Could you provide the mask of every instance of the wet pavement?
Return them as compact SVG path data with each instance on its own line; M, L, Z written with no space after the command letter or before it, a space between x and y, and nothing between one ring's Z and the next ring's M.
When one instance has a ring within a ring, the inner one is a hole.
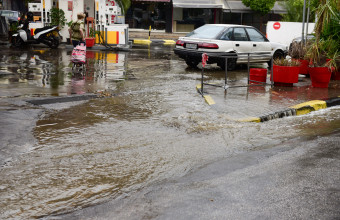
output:
M1 121L0 176L0 216L4 219L26 219L33 218L58 219L238 219L339 219L340 191L340 107L333 107L306 115L279 119L260 124L239 122L234 119L260 115L306 101L334 97L340 95L340 82L332 81L328 89L311 88L309 78L301 77L298 84L293 87L277 87L263 86L230 88L226 91L217 87L205 87L205 92L215 100L216 105L208 106L195 88L200 82L201 70L188 68L185 63L174 55L171 47L158 46L148 47L135 47L129 52L88 51L86 70L72 71L70 60L71 51L63 49L55 50L39 47L28 50L14 50L1 45L0 64L0 117ZM214 65L205 70L205 82L224 83L224 72ZM243 67L229 73L228 85L247 85L247 74ZM98 98L76 101L81 97L97 95ZM32 100L40 102L34 106Z

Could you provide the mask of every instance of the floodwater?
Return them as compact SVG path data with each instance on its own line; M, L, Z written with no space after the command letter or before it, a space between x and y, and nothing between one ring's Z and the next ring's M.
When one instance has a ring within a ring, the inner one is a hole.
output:
M137 47L128 52L113 52L87 51L87 68L79 73L72 71L70 60L70 50L61 49L53 50L42 48L23 51L4 49L0 55L0 93L2 114L20 110L26 111L39 110L32 126L24 132L31 133L33 140L21 151L3 162L0 171L0 215L2 219L48 218L111 201L130 197L142 189L177 179L207 164L247 152L273 148L294 139L297 147L304 146L306 140L311 140L332 135L340 136L340 108L335 107L303 116L279 119L260 124L239 122L235 119L259 115L313 99L326 98L339 95L340 89L338 82L332 82L329 89L317 89L309 87L309 78L302 78L300 87L289 88L262 86L229 88L226 93L222 88L205 86L205 91L215 99L217 105L209 106L196 90L195 86L200 83L201 70L187 68L184 62L175 57L171 47L154 46L150 49ZM21 101L55 96L80 95L89 93L99 94L100 98L87 101L60 103L36 106ZM207 81L214 83L223 83L225 73L214 66L209 66L205 72ZM229 74L229 85L246 85L246 70L242 68ZM3 141L2 152L11 151L13 145ZM79 219L87 219L86 215Z

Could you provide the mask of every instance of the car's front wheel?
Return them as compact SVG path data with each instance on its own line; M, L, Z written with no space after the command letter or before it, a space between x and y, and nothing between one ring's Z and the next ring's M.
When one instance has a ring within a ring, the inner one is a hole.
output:
M283 51L277 50L279 51L275 51L275 54L274 52L273 56L274 61L275 59L279 59L284 58L284 54Z
M188 66L193 68L197 68L197 66L199 63L199 62L195 60L191 60L189 59L185 61Z
M274 54L273 55L273 60L278 59L284 58L284 52L279 50L277 52L276 50ZM267 62L269 67L271 68L271 61L269 61Z

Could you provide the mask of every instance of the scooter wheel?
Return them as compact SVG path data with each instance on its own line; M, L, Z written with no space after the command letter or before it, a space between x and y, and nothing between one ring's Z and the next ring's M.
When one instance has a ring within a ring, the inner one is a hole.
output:
M23 44L24 43L22 39L18 36L14 38L12 38L12 45L15 47L21 47Z
M58 48L60 41L61 40L57 37L53 37L51 43L50 48L54 49Z

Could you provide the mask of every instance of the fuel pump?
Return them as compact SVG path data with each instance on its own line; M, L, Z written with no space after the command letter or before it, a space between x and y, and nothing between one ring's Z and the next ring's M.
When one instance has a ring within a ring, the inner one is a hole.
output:
M43 26L47 26L51 23L50 16L50 11L52 7L52 1L50 0L42 0L42 10L41 15L43 24L45 25Z
M128 25L124 24L125 22L125 18L122 14L121 9L118 5L114 0L96 0L95 3L96 8L95 15L96 24L97 28L101 33L103 37L104 43L108 45L120 47L128 46ZM97 42L101 39L97 39Z
M118 7L116 6L107 6L106 8L105 15L106 21L106 25L109 26L115 24L117 19L116 19Z
M44 24L42 20L42 4L40 3L28 3L28 11L32 12L33 14L33 21L30 22L29 26L31 34L32 37L34 34L35 29L40 28L41 28L45 25Z

